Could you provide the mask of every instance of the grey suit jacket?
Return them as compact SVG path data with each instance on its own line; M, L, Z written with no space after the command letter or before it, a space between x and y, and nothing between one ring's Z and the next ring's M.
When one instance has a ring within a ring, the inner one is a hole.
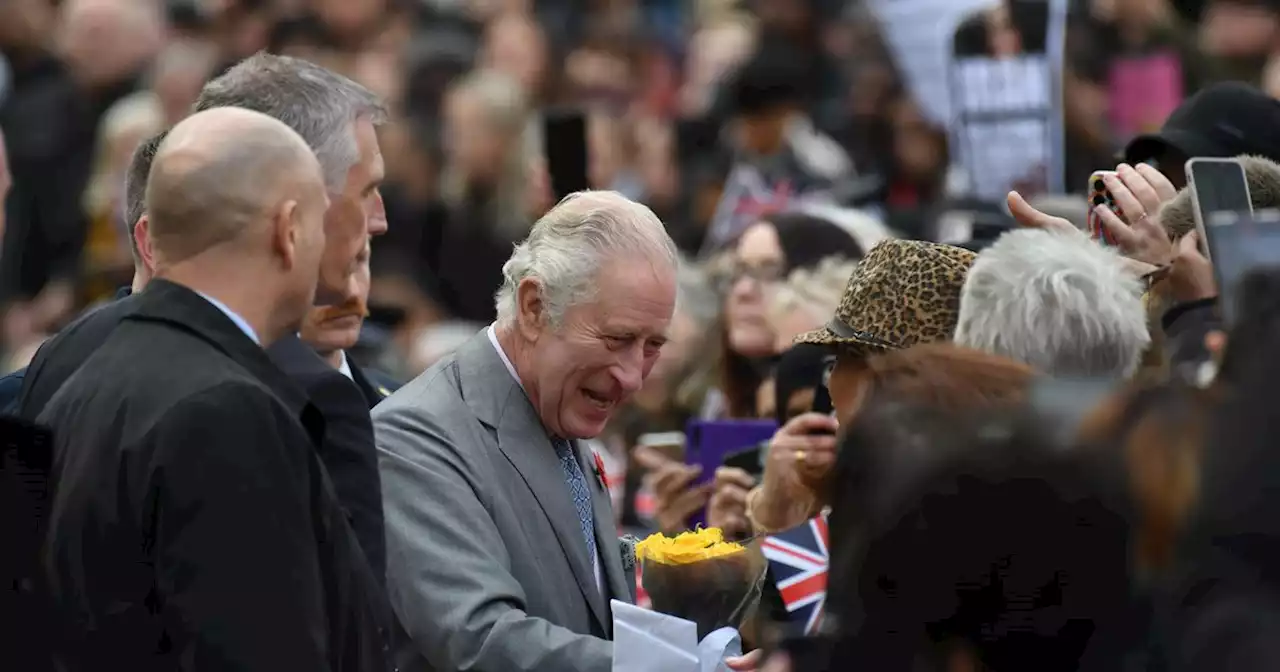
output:
M383 401L372 411L382 482L387 539L387 589L402 628L396 654L401 670L509 672L609 672L612 658L610 598L634 602L634 575L624 574L609 498L595 473L593 460L576 448L593 497L597 544L609 595L601 595L583 540L579 520L552 443L531 404L483 331L458 350Z

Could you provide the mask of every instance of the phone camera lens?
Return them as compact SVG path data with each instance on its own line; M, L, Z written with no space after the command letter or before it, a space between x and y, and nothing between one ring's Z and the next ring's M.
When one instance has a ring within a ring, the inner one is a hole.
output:
M1100 192L1105 190L1105 184L1102 179L1096 179L1093 186L1095 192L1096 191Z
M1106 198L1101 195L1097 195L1092 199L1093 205L1104 205L1106 202Z

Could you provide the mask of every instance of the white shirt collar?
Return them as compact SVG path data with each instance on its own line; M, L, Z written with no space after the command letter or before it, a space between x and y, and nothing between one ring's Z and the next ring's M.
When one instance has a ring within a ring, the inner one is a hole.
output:
M512 377L523 390L523 385L516 371L514 366L503 349L497 338L495 328L497 323L493 323L487 328L486 332L489 339L504 365Z
M339 350L338 352L340 359L338 370L344 376L354 381L353 375L348 361L343 350Z

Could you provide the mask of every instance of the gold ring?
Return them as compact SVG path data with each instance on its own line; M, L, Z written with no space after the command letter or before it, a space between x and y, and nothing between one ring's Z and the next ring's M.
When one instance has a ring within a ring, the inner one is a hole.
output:
M801 463L805 462L807 454L805 450L799 450L795 452L795 461Z

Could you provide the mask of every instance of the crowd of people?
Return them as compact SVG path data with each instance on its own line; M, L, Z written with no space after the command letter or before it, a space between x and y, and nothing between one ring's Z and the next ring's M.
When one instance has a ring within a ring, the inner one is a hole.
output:
M1183 167L1190 158L1238 159L1256 211L1280 209L1280 6L1260 0L1082 2L1069 13L1063 82L1066 181L1082 187L1096 169L1112 203L1014 190L1003 203L976 203L954 172L946 135L913 95L869 2L596 2L15 0L0 5L1 342L9 364L0 383L0 516L4 669L379 670L601 672L613 669L611 600L645 603L630 536L711 526L748 545L813 524L821 533L825 597L806 621L772 567L759 605L740 630L746 655L725 660L728 670L1268 670L1276 645L1269 441L1280 269L1254 268L1238 286L1220 289ZM692 459L696 424L773 422L769 440L718 465ZM1018 56L1025 2L1010 0L974 15L991 58ZM567 110L584 115L582 179L556 172L543 122ZM1122 72L1153 55L1172 63L1171 92L1118 95ZM1090 210L1106 235L1087 233Z

